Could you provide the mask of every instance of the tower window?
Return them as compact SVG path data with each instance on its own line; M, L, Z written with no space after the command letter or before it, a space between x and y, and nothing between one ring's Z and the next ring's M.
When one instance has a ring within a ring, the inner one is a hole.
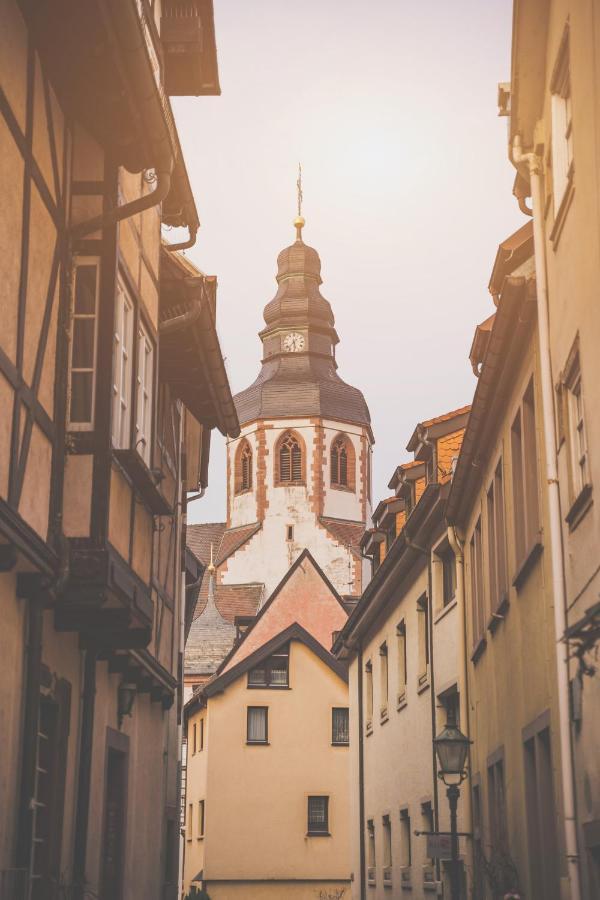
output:
M287 432L283 436L280 442L278 452L279 475L278 480L281 483L286 483L299 484L303 483L303 469L302 450L299 439L293 433Z
M289 542L293 541L294 537L294 526L292 525L287 525L286 528L286 540Z
M248 441L245 439L239 443L236 453L235 468L235 492L236 494L248 491L252 489L252 450Z
M330 457L331 481L331 486L338 488L348 488L354 491L355 483L355 459L354 446L347 436L343 435L338 435L334 440L331 446Z

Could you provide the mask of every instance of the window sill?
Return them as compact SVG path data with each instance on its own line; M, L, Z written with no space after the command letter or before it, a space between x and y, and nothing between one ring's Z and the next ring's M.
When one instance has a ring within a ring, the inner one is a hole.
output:
M387 706L383 707L380 711L380 724L384 724L388 721L389 717L388 710Z
M366 723L366 736L370 736L373 732L373 725L372 721L370 721Z
M201 835L196 838L197 841L201 841L204 840L204 835Z
M274 486L285 487L305 487L307 483L303 480L301 481L276 481Z
M507 592L504 592L497 607L491 614L487 624L487 630L493 635L500 624L504 621L509 605L509 601Z
M270 742L266 741L246 741L246 745L249 746L270 746Z
M515 575L512 580L512 584L519 592L525 583L530 572L535 562L541 554L543 547L541 542L538 538L527 553L519 566Z
M419 675L417 689L417 694L420 694L429 689L430 685L429 676L429 672Z
M568 177L568 181L557 212L555 216L554 221L549 237L550 241L553 246L553 250L556 251L558 247L560 238L565 224L568 212L571 206L575 190L573 182L573 171L572 167Z
M585 516L588 511L591 507L593 502L592 491L592 484L587 484L582 489L572 504L565 518L565 520L569 527L570 532L574 531Z
M407 699L406 692L402 692L404 693L399 694L397 698L397 711L404 709L407 705Z
M255 690L291 690L291 686L287 685L252 684L248 684L246 689Z
M341 742L343 741L332 741L330 746L337 747L349 747L349 742L347 741Z
M251 494L252 492L252 486L250 486L250 487L234 491L234 496L241 496L247 494Z
M332 490L336 490L348 493L356 493L355 488L345 485L329 483Z
M167 500L159 490L152 471L150 469L137 450L133 449L113 449L112 453L114 458L122 469L143 501L153 514L159 516L171 516L175 513Z
M476 664L483 653L487 645L487 641L484 635L477 642L474 647L473 651L470 658L474 665Z
M309 831L306 833L306 837L331 837L331 833L327 831L328 832L318 831Z
M451 601L441 608L437 614L434 619L434 624L436 624L444 618L451 610L455 608L457 604L457 600L456 595Z

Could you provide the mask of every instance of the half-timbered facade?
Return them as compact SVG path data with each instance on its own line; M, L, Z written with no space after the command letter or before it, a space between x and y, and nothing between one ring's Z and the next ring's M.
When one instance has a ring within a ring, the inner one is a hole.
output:
M199 225L167 94L219 93L211 2L179 4L128 0L48 3L2 0L0 18L1 241L3 247L0 284L0 646L5 666L0 692L3 751L0 757L0 898L31 899L92 894L103 898L176 897L178 861L178 692L185 607L185 496L205 483L211 428L235 437L239 430L215 329L216 284L161 241L161 224L187 227L190 238L178 247L192 246Z

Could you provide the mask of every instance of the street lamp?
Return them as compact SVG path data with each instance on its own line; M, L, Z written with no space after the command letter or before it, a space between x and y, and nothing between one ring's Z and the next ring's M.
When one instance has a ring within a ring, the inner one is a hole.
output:
M433 741L440 767L438 775L447 787L447 795L449 803L450 813L451 848L451 900L460 900L460 882L457 819L457 803L460 792L459 786L467 776L465 767L470 741L460 730L456 724L453 713L449 712L446 725Z

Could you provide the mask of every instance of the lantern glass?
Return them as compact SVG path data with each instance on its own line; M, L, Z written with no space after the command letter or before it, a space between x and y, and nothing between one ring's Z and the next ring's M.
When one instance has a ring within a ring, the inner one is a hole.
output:
M118 714L121 719L125 716L130 716L132 711L136 693L136 685L125 682L123 682L119 685L118 694Z
M448 723L434 741L442 775L460 775L464 772L468 749L469 741L456 725Z

